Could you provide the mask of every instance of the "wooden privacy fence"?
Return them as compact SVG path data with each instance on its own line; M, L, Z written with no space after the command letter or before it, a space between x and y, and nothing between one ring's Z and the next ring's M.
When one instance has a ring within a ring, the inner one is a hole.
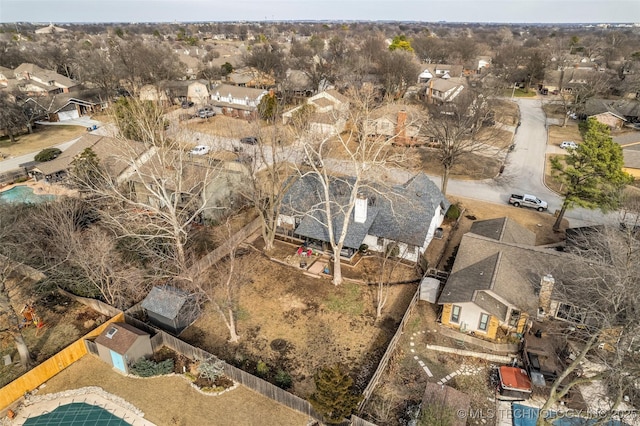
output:
M0 409L4 409L23 396L26 392L30 392L88 353L83 339L98 336L110 323L124 321L124 314L120 311L117 315L85 335L58 353L32 369L5 386L0 391Z
M227 376L233 380L272 400L317 420L321 420L322 416L315 411L309 402L286 391L266 381L235 367L225 363L224 371ZM175 351L195 360L204 360L214 356L213 355L199 348L193 346L165 332L158 330L158 335L162 335L162 343L166 346Z
M89 307L98 312L104 315L111 317L115 316L123 312L122 311L112 306L100 301L96 299L88 298L75 295L66 291L61 288L58 288L58 291L65 296L82 304Z
M378 367L372 377L367 386L363 392L363 398L357 407L360 412L367 402L373 392L386 368L390 359L393 354L402 334L408 320L419 298L420 291L420 287L418 286L417 290L412 299L401 321L399 326L389 344L388 347L380 361Z
M213 250L192 266L190 271L193 277L196 277L213 265L229 253L233 247L237 245L262 226L262 222L260 217L258 217L246 225L233 235L220 246Z

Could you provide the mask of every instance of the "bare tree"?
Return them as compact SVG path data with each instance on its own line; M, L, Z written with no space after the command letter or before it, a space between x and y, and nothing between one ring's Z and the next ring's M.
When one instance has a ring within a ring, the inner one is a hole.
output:
M551 387L550 394L541 411L549 410L562 398L577 386L597 382L603 385L606 393L597 397L601 402L600 409L612 414L633 390L640 378L640 346L637 338L640 315L640 269L640 242L636 228L617 229L601 226L576 229L571 238L572 243L567 247L572 260L565 263L564 279L553 288L561 302L571 307L573 313L569 319L577 324L567 336L574 348L575 356L564 371L558 376ZM546 424L544 418L539 418L538 425ZM597 367L589 369L589 365Z
M441 191L446 195L448 181L452 169L463 157L471 154L492 155L503 151L505 147L491 145L496 134L496 128L491 125L485 126L493 121L493 112L491 108L491 99L482 94L466 89L451 102L440 105L431 104L427 105L425 121L421 129L423 136L433 141L436 147L432 149L435 156L443 167Z
M149 253L155 257L159 273L190 282L193 278L189 270L191 260L186 248L188 232L192 224L202 221L206 214L222 207L210 204L212 193L208 188L219 174L220 166L209 162L207 158L193 158L176 140L167 138L164 120L160 109L144 107L138 101L128 101L132 105L124 121L116 116L116 124L120 125L117 146L114 146L108 162L124 164L124 171L118 176L113 176L104 164L86 162L91 173L78 173L76 168L76 177L91 195L109 201L111 207L104 215L105 220L109 221L119 238L130 238L151 249ZM144 143L128 140L123 135L123 130L129 130Z
M384 196L386 187L380 180L380 169L401 163L403 155L391 150L391 143L397 135L390 138L380 135L369 135L367 129L372 120L372 114L376 106L373 90L364 89L359 91L354 90L348 93L352 103L348 113L348 127L346 131L329 133L307 132L299 136L303 143L304 160L308 165L308 169L301 169L299 179L311 179L319 188L316 202L309 206L307 211L298 213L318 222L327 230L330 247L333 253L333 285L339 285L343 281L340 259L356 203L362 203L361 193L365 190ZM340 115L336 112L335 122L340 122ZM308 118L300 117L302 122L308 124ZM325 166L332 162L332 172ZM305 129L300 122L296 128Z

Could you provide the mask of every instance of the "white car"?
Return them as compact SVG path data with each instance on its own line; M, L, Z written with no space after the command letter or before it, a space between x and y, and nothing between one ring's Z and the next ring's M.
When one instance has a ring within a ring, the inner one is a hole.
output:
M189 152L193 155L204 155L210 152L211 148L210 146L204 145L198 145L193 149Z
M560 144L560 148L565 149L575 149L577 148L577 144L573 141L564 141Z

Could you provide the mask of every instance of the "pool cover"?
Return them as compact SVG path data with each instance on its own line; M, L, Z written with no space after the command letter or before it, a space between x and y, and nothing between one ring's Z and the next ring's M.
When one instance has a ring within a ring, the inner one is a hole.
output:
M27 419L24 423L25 426L94 426L128 426L129 424L120 418L112 414L101 407L84 403L73 403L61 406L49 413L32 418Z

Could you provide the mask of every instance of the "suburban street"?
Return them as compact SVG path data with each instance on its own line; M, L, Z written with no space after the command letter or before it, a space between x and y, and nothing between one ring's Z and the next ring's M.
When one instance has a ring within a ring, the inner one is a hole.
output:
M495 178L482 180L469 180L449 179L447 195L462 197L498 204L506 204L511 193L523 193L532 194L547 202L549 206L548 212L539 214L552 214L561 207L562 199L544 185L545 154L559 152L555 146L547 146L547 129L549 124L545 117L540 99L524 99L516 99L519 106L521 124L516 130L514 137L515 149L507 154L504 172ZM572 227L601 223L616 223L618 216L616 212L606 215L598 210L577 208L567 211L565 217ZM237 140L193 132L190 136L196 144L212 146L212 150L226 150L231 151L236 147L241 147L249 156L256 147L240 144ZM0 173L18 169L20 164L32 161L36 152L0 161ZM405 182L413 174L404 170L388 168L381 172L389 180L400 183ZM326 167L332 170L347 172L349 167L337 160L327 159L325 163ZM294 145L286 156L292 161L299 162L303 159L302 147ZM59 149L64 150L78 139L56 145ZM442 178L436 174L428 176L440 187ZM100 134L108 133L107 127L100 127L91 133ZM267 163L272 161L269 151L265 151ZM181 132L176 126L169 131Z

